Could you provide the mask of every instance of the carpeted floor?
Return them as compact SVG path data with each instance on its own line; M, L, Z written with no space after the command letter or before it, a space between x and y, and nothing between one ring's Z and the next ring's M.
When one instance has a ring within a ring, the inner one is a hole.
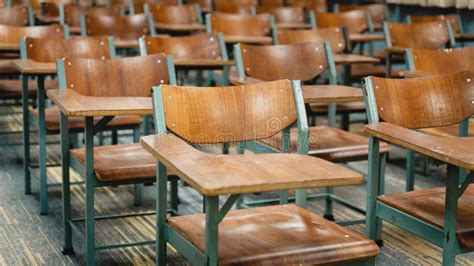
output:
M38 194L38 180L33 174L33 195L23 194L22 147L17 145L5 145L5 143L21 142L21 133L13 136L0 135L0 265L83 265L85 261L84 243L82 238L74 235L74 246L76 254L72 256L61 255L62 240L61 188L57 187L50 188L50 215L40 216L38 212L39 203ZM384 244L377 259L377 265L435 265L441 263L441 253L440 249L394 226L384 223L383 234ZM96 240L98 245L112 244L153 239L155 234L155 216L146 217L111 220L103 220L96 222ZM139 208L133 206L133 186L125 186L112 188L96 189L96 214L111 214L153 210L155 201L155 189L152 185L144 188L143 206ZM109 265L154 264L155 254L153 246L99 251L96 256L98 265ZM394 147L391 153L386 176L386 186L387 194L404 190L403 151ZM184 214L202 211L201 196L188 187L180 187L179 195L181 200L180 209ZM0 108L0 131L9 130L21 130L20 114L4 114L18 112L18 108L12 109ZM430 187L443 185L444 166L432 166L431 177L425 177L417 174L416 187ZM362 207L365 206L365 186L336 188L335 193L348 199ZM84 211L84 187L79 185L72 188L72 196L73 214L77 217L82 216ZM172 265L190 264L170 246L167 261ZM360 216L336 204L335 215L338 220L356 218ZM50 144L48 148L49 161L56 164L60 161L59 144ZM59 183L61 179L59 167L48 168L49 183ZM474 254L457 255L457 263L461 265L474 265ZM367 161L347 165L366 174ZM309 208L317 213L322 213L322 204L318 202L311 202ZM350 228L363 233L364 225L350 226ZM32 149L33 162L35 161L38 150L35 145ZM276 196L269 194L247 197L249 198L262 198ZM350 130L360 132L361 126L356 124ZM421 171L422 160L418 160L417 170ZM49 141L54 142L58 141L58 137L50 137ZM73 173L73 179L81 180L77 174Z

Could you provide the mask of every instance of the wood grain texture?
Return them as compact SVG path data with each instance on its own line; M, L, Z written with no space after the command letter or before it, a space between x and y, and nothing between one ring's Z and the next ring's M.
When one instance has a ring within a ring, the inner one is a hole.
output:
M366 137L355 134L336 128L324 126L316 126L314 127L310 127L309 136L309 150L308 154L333 162L342 161L366 159L368 156L368 140ZM261 142L274 148L281 150L282 146L282 134L279 133L269 138L260 140ZM297 148L297 131L293 128L290 133L290 152L296 152ZM382 141L379 152L382 153L389 153L389 145Z
M212 12L212 0L187 0L186 3L189 4L199 4L200 7L203 12L207 12L208 13Z
M375 34L367 34L355 33L351 33L349 36L350 41L355 42L364 42L383 41L384 39L384 38L383 34L373 33Z
M29 59L24 60L20 59L15 59L17 60L12 60L11 63L14 68L21 73L30 74L56 74L57 70L56 67L56 63L51 63L53 62L47 63L37 62L33 60Z
M50 100L57 105L61 112L67 116L74 117L97 116L108 116L131 115L153 115L153 109L150 97L106 97L84 96L71 89L56 89L54 90L48 90L47 95Z
M17 79L13 80L6 79L0 81L0 95L3 97L21 97L22 95L22 81ZM28 93L31 97L32 96L36 95L37 89L37 81L35 80L29 80L28 87ZM47 90L50 89L54 89L58 88L58 85L56 80L46 80L45 83L45 87Z
M193 143L217 143L250 140L269 137L296 122L296 114L291 84L287 79L273 82L241 86L225 87L210 87L197 89L193 87L182 87L162 85L163 103L167 128L184 139Z
M347 26L350 33L362 33L368 30L368 26L367 22L366 11L360 10L355 10L351 11L337 13L322 13L316 14L316 21L318 28L337 27Z
M259 0L259 6L262 7L268 8L277 7L284 7L285 5L285 0Z
M191 69L195 68L216 69L220 69L225 66L233 66L235 65L235 61L231 60L213 59L178 59L173 61L176 68L191 68Z
M335 85L306 85L302 87L303 91L303 96L306 103L325 103L334 102L339 103L344 102L363 101L364 99L361 89L347 86Z
M57 58L69 57L80 58L109 59L110 57L110 50L108 38L104 36L98 37L79 37L67 39L60 39L44 38L40 39L27 37L26 40L27 58L39 63L48 63L53 62L55 63Z
M435 74L441 74L457 72L468 70L474 70L474 47L466 47L462 48L446 49L441 50L423 49L412 49L413 61L416 71L420 71Z
M373 257L378 254L378 247L374 242L348 229L326 220L306 210L295 205L283 205L230 211L219 225L218 246L219 256L219 264L224 265L322 265L341 263ZM204 253L205 247L205 215L201 214L172 217L168 218L168 222L171 227L181 234L200 250Z
M388 142L414 151L421 154L441 161L450 164L469 170L474 170L474 157L472 150L474 147L474 143L473 138L467 138L453 137L449 138L429 135L392 124L384 122L365 125L364 130L367 134L369 134Z
M139 15L121 16L95 15L86 15L85 20L86 21L87 35L96 36L112 36L117 39L134 40L139 38L144 35L149 35L150 33L149 25L148 20L148 16L144 14L137 14Z
M305 9L302 7L277 7L259 6L256 10L257 14L264 13L269 13L273 15L277 24L306 24L305 15Z
M419 15L421 16L414 15L410 15L410 17L411 23L416 24L425 23L429 22L444 21L448 20L451 24L454 33L460 33L460 27L458 19L456 14L444 14L440 15Z
M71 27L80 27L80 19L81 15L91 15L93 16L98 15L119 16L120 14L118 8L94 7L81 6L73 4L64 4L64 18L66 23Z
M178 0L134 0L133 3L135 14L139 14L144 13L144 4L155 5L172 6L176 6L179 4Z
M269 36L271 30L270 19L270 14L260 14L255 16L247 14L230 14L218 12L211 13L211 22L212 32L218 33L219 32L223 33L226 37L229 36L245 36L260 37Z
M149 9L154 18L154 22L160 24L183 25L198 25L198 18L196 14L195 5L173 5L153 4L149 4Z
M378 199L382 202L439 228L444 228L445 197L445 190L444 186L439 188L425 189L410 192L379 196ZM458 239L461 245L468 248L474 248L474 211L473 207L474 195L474 185L469 185L463 195L459 198L458 203L456 230Z
M293 6L304 7L309 10L311 10L317 13L321 13L328 12L328 10L327 1L323 0L288 0L286 1L288 6Z
M216 34L212 33L213 34L200 34L188 36L171 37L167 36L145 36L145 42L148 55L150 54L164 53L162 54L172 55L174 60L181 59L199 59L216 60L221 59L221 48Z
M407 24L389 23L389 30L392 42L392 46L398 47L409 48L436 49L444 48L444 47L449 41L449 35L446 23L439 21L437 22L414 24Z
M220 12L231 13L250 14L251 12L251 8L257 6L258 1L256 0L216 0L214 1L215 7L215 11Z
M142 57L129 57L101 60L103 59L95 59L65 58L64 63L67 88L73 89L79 94L86 96L101 96L112 97L116 96L129 97L149 97L151 94L151 87L163 84L167 84L169 80L166 61L166 56L159 54Z
M324 47L324 43L319 42L317 43L309 43L288 45L260 46L241 44L241 51L245 74L246 76L259 79L264 81L268 81L282 79L299 80L308 81L318 76L328 68L328 64Z
M335 63L338 64L351 64L372 63L376 63L380 62L380 59L368 56L361 55L357 54L334 54L333 58Z
M372 83L374 90L378 114L384 121L407 128L422 128L446 126L459 123L464 119L470 117L474 112L474 73L469 71L450 74L410 79L388 79L372 77Z
M64 36L63 27L60 25L38 26L27 26L23 27L19 26L14 26L0 25L0 42L6 46L0 48L7 48L8 45L13 45L19 49L19 43L21 39L25 37L42 38L63 38Z
M271 37L263 36L255 36L235 35L227 35L223 37L227 45L228 44L232 44L241 43L254 44L267 45L271 45L272 43L272 39Z
M353 171L321 159L314 157L296 154L265 154L221 155L202 152L194 148L173 134L163 134L141 137L142 146L169 169L204 196L212 196L245 193L276 191L288 189L351 185L362 183L361 175ZM295 169L295 165L301 166Z
M26 26L29 22L28 8L24 6L14 6L10 8L0 8L0 24L14 26Z
M454 125L442 127L430 128L421 129L420 131L423 132L427 133L431 135L439 136L444 137L454 137L459 136L459 124L454 124ZM474 137L474 125L473 123L469 123L468 134L469 137Z
M280 44L298 44L310 42L315 42L328 41L331 45L332 49L335 54L343 52L346 49L347 45L342 28L338 27L332 27L328 28L319 29L299 30L278 30L278 36Z
M348 5L341 3L339 3L339 11L343 12L355 10L363 10L367 11L371 15L372 23L374 24L374 28L376 29L380 29L382 28L382 24L386 19L386 5L384 4L375 4L353 5Z

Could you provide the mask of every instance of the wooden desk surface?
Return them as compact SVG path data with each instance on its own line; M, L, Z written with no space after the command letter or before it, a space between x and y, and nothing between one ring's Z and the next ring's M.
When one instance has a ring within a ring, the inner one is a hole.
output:
M278 29L310 29L311 27L311 25L307 23L277 23L276 25Z
M240 43L257 44L261 44L263 45L268 44L268 45L272 44L272 39L271 37L263 36L245 36L229 35L225 35L224 38L225 42L231 44Z
M384 38L383 34L376 33L364 34L354 33L350 33L349 36L350 41L355 42L366 42L379 41L383 41L384 39Z
M206 26L201 24L196 23L192 24L176 24L158 23L154 23L155 28L157 29L171 31L181 31L185 32L190 31L204 31L206 28Z
M235 61L231 60L221 60L201 59L176 59L174 60L173 60L176 67L193 67L214 68L220 68L226 66L233 66L235 65Z
M355 54L334 54L333 56L335 64L348 64L367 63L376 63L380 62L380 59L368 56Z
M114 39L114 43L116 48L121 49L133 48L137 48L139 47L139 43L138 39L136 40L130 40L118 39Z
M0 43L0 50L5 51L12 51L16 52L20 51L20 48L19 43Z
M152 115L153 113L151 97L100 97L84 96L79 94L73 90L69 89L56 89L54 90L48 90L47 93L48 98L57 105L61 112L68 116L76 117L97 116L107 116L130 115Z
M72 34L79 35L77 34L81 34L81 30L79 26L75 27L77 26L70 26L69 28L69 32Z
M363 94L361 89L353 87L338 85L304 85L302 88L304 100L307 103L315 103L346 102L363 101L364 99Z
M401 75L406 78L411 78L424 77L432 75L437 75L434 73L432 73L420 71L401 71Z
M37 62L33 60L29 59L24 60L20 59L16 59L11 61L12 66L16 69L21 73L28 74L56 74L57 72L56 67L56 63L47 63Z
M163 163L166 167L174 172L183 180L202 194L208 196L225 195L229 194L274 191L290 189L359 184L363 181L360 174L338 165L315 157L296 154L289 154L283 153L275 154L220 155L201 152L172 134L161 134L148 136L141 138L141 145L157 159ZM297 164L301 167L293 167Z

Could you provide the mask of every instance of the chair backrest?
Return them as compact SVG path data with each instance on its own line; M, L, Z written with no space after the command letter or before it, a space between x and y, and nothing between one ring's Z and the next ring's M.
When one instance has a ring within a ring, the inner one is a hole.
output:
M36 26L24 26L26 27L14 26L0 25L0 42L4 43L19 44L22 38L26 37L43 38L64 38L65 36L64 27L60 25Z
M450 34L448 29L449 21L438 21L436 22L432 22L416 24L401 24L384 22L384 30L386 45L390 47L416 48L427 49L437 49L444 48L447 43L454 44L453 38Z
M65 40L66 39L54 38L42 38L42 39L27 37L24 40L25 58L32 59L38 62L55 62L57 58L69 57L74 58L88 58L103 59L103 60L111 58L115 52L109 43L109 39L104 36L99 37L78 37Z
M361 33L365 32L369 30L368 19L368 15L367 11L361 10L355 10L351 11L338 13L324 13L316 14L316 24L318 28L337 27L341 27L346 26L349 30L350 33Z
M321 13L328 12L327 0L287 0L287 5L290 6L295 6L304 7L309 10L311 10L318 14Z
M370 77L364 79L365 82L367 109L369 117L369 122L377 122L379 118L385 121L402 127L414 129L445 126L459 123L474 114L474 72L470 71L469 71L419 78L405 79L393 79Z
M376 24L382 24L386 19L387 13L385 4L378 4L356 5L351 5L339 4L339 10L340 12L344 12L356 10L363 10L367 11L370 15L373 23Z
M163 84L167 84L176 80L169 74L173 71L168 71L168 60L165 55L158 54L146 56L116 58L103 60L99 59L66 58L57 60L59 80L65 82L59 86L64 89L73 89L82 95L101 97L105 96L110 97L118 96L135 97L147 97L151 95L151 87Z
M215 0L215 11L229 13L233 13L248 14L252 13L252 11L257 5L258 0Z
M225 35L253 36L268 36L271 32L271 16L268 14L260 14L255 16L247 14L231 14L218 12L214 12L207 17L210 24L211 31L216 33L219 32Z
M278 30L277 32L278 40L279 44L293 44L313 42L317 42L326 41L330 43L332 48L333 53L341 53L346 50L350 50L350 43L348 39L348 32L347 28L343 27L334 27L330 28L317 29L299 30Z
M263 7L258 7L256 11L257 11L257 14L265 13L269 13L273 15L276 23L304 23L306 20L306 12L304 8L302 7L269 7L265 6Z
M188 36L179 36L175 37L161 36L145 36L140 39L140 47L142 55L164 53L162 54L172 55L174 59L227 59L227 54L223 40L222 35L213 33L209 34L200 34Z
M254 45L239 44L235 46L234 55L238 64L243 63L238 68L239 75L245 74L245 76L267 81L282 79L289 79L294 80L309 81L317 77L329 68L335 69L334 63L328 58L328 54L332 54L330 50L331 49L329 43L319 42L309 43L286 45L260 46Z
M96 15L91 16L87 14L84 18L85 22L86 35L95 36L112 36L117 39L126 39L128 40L137 39L142 36L151 34L151 30L150 19L149 15L143 14L136 14L138 15L124 16L118 16Z
M200 7L202 11L206 11L211 12L212 10L212 0L187 0L186 3L189 4L199 4Z
M62 12L61 18L61 22L69 25L70 26L79 27L80 25L81 16L86 14L92 16L96 15L100 15L119 16L121 11L117 8L97 7L90 7L80 6L72 4L65 4L60 7L60 12Z
M411 23L416 24L429 22L442 21L446 21L446 20L450 21L453 31L453 32L457 33L461 33L461 25L459 16L455 14L447 14L443 15L422 16L411 15L408 16L408 21Z
M161 93L161 104L155 88L154 93L155 106L160 105L164 111L164 119L167 129L187 141L194 143L212 143L233 142L260 139L270 137L295 123L297 118L292 86L289 80L280 80L272 82L240 86L218 87L183 87L163 85L158 88ZM155 115L159 117L160 113Z
M285 0L259 0L258 3L260 7L267 7L265 8L274 7L284 7L285 5Z
M33 17L31 12L32 12L31 8L26 6L14 6L10 8L0 8L0 24L14 26L21 26L32 25L34 21L30 21L35 18Z
M407 61L409 65L408 69L437 74L440 74L458 72L468 70L474 70L474 47L463 47L465 48L444 49L440 50L426 49L409 49L406 51L407 55Z
M176 24L196 24L203 20L199 18L200 14L198 14L195 5L173 5L151 4L146 4L147 7L145 7L153 16L155 23Z
M129 9L131 14L140 14L145 12L144 4L155 5L164 5L175 6L179 5L179 1L177 0L129 0L129 5L128 3Z

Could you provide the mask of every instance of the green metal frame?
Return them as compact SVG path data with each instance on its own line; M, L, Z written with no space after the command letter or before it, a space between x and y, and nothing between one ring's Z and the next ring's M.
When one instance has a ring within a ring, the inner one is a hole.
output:
M449 164L446 181L446 194L445 203L444 228L438 228L402 211L378 201L377 197L384 194L383 185L384 174L382 171L382 159L378 152L380 143L380 139L373 136L369 136L369 164L367 202L366 227L366 235L374 240L381 240L381 220L384 220L402 228L438 246L442 247L443 251L443 265L454 265L456 254L472 251L461 247L457 238L456 232L458 199L460 198L469 184L473 182L473 173L462 181L459 175L459 167ZM369 123L375 123L379 122L378 112L371 77L364 78L364 93L368 116Z

